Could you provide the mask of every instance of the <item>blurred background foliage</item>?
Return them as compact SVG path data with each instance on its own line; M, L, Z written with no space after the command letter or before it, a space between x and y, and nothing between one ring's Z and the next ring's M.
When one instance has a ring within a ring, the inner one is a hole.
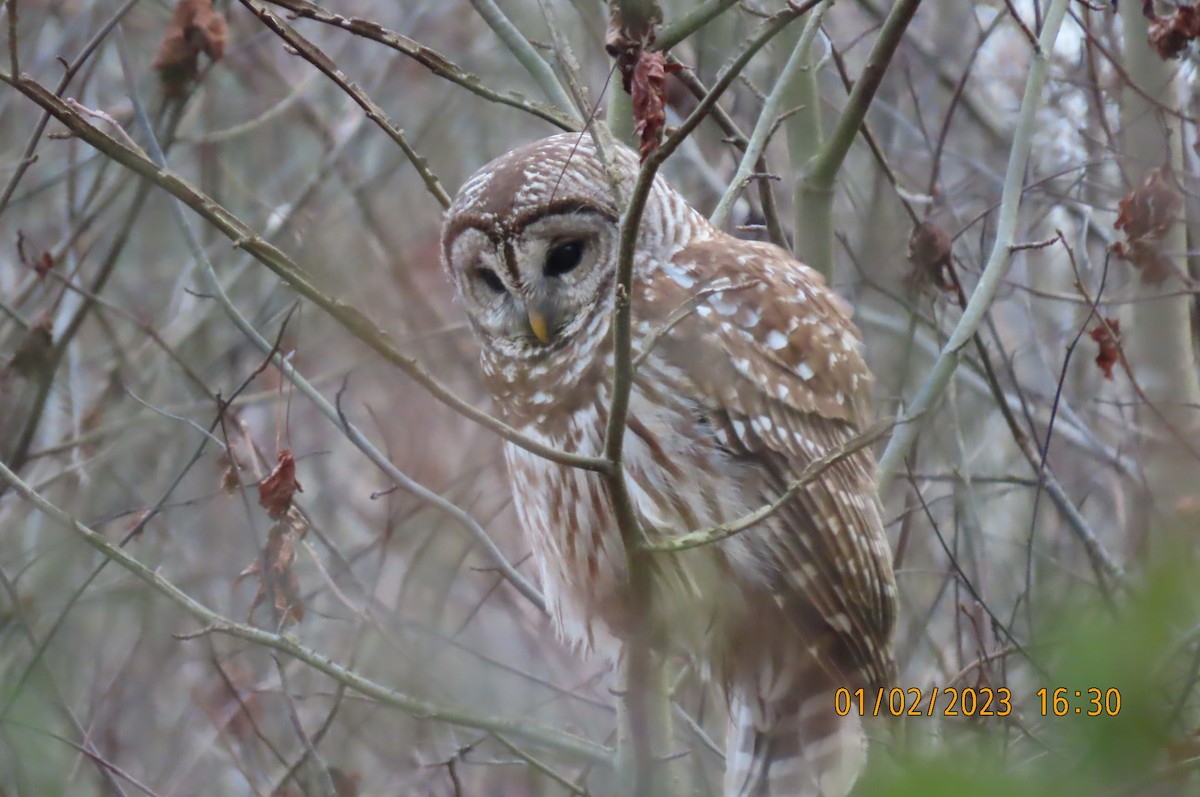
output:
M530 580L537 579L512 511L498 437L451 410L372 349L362 335L296 292L199 214L187 211L192 247L167 194L87 143L33 101L33 85L72 100L67 109L115 141L154 151L137 109L144 108L170 169L294 260L321 292L359 310L460 399L486 409L473 346L439 265L440 206L388 131L241 2L174 4L165 0L7 0L0 50L0 460L33 489L217 614L273 632L289 609L304 616L273 639L333 660L394 693L367 693L291 652L236 635L214 632L0 481L0 795L555 795L589 793L614 742L614 684L604 667L563 648L536 607L499 574L481 532ZM1165 795L1198 793L1196 530L1200 523L1196 363L1196 51L1175 3L1072 2L1048 61L1049 79L1034 118L1015 241L1011 267L973 345L883 497L902 599L897 648L900 687L1003 686L1013 693L1013 717L871 722L874 755L859 795ZM836 176L831 281L854 305L876 376L877 415L887 418L909 406L961 313L989 258L1035 36L1056 0L939 0L923 3L901 40L866 119L873 149L859 135ZM591 110L604 117L619 83L604 48L609 9L600 0L447 0L303 2L269 3L389 117L449 193L488 159L559 128L542 117L451 84L429 68L451 64L517 104L554 102L484 18L498 7L562 83L571 62L552 42L568 41ZM808 163L796 129L827 142L893 2L840 0L826 10L813 50L815 102L789 106L765 152L782 227L801 257L809 254L793 192ZM670 50L707 87L784 2L677 2L662 3L667 25L700 6L722 11ZM677 743L702 795L718 791L723 704L684 662L674 662ZM727 129L706 120L664 169L703 213L715 209L741 159ZM755 54L718 106L748 136L801 34L803 16ZM216 299L214 276L239 312L398 470L389 472L283 375ZM1118 717L1041 717L1037 689L1120 689ZM281 521L258 498L286 451L302 489ZM727 229L766 238L760 178L733 205ZM678 125L698 101L678 76L666 81L667 125ZM1148 234L1134 258L1113 256L1121 210ZM1145 278L1147 257L1166 269L1161 281Z

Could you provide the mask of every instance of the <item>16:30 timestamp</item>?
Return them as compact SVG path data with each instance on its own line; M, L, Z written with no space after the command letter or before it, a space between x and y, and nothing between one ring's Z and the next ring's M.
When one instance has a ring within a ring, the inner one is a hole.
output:
M1044 687L1035 692L1039 700L1041 716L1061 716L1076 715L1093 717L1102 716L1116 717L1121 709L1121 695L1118 688L1110 688L1105 690L1095 687L1084 690L1072 690L1062 687L1051 690Z

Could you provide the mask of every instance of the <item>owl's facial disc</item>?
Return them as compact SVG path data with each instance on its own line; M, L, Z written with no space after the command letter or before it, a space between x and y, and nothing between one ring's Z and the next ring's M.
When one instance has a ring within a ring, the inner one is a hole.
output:
M617 228L607 217L585 211L545 215L531 220L509 236L497 239L478 229L464 229L451 244L449 254L469 314L485 340L491 340L514 354L533 356L556 349L578 334L599 309L598 302L604 304L617 246Z

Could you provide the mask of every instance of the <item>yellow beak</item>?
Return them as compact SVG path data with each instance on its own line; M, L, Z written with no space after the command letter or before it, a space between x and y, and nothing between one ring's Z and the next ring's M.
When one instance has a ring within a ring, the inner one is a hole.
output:
M527 314L531 330L537 338L542 344L549 344L551 340L550 332L546 317L541 313L533 309L528 309Z

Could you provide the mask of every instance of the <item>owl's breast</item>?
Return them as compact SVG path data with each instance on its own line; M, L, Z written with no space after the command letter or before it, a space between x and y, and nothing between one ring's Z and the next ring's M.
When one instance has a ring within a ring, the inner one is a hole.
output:
M624 591L627 583L626 555L613 505L602 475L552 462L508 443L505 448L518 514L539 567L548 608L562 637L574 645L615 659L631 624ZM747 512L736 467L697 425L704 423L684 394L663 392L649 360L643 367L631 396L624 445L625 479L644 531L651 538L673 536L735 519ZM721 545L656 555L650 560L655 576L650 619L664 645L698 653L737 610L737 590L729 590L741 571L730 557L730 547ZM527 426L521 431L545 444L574 453L601 456L610 394L603 388L558 427Z

